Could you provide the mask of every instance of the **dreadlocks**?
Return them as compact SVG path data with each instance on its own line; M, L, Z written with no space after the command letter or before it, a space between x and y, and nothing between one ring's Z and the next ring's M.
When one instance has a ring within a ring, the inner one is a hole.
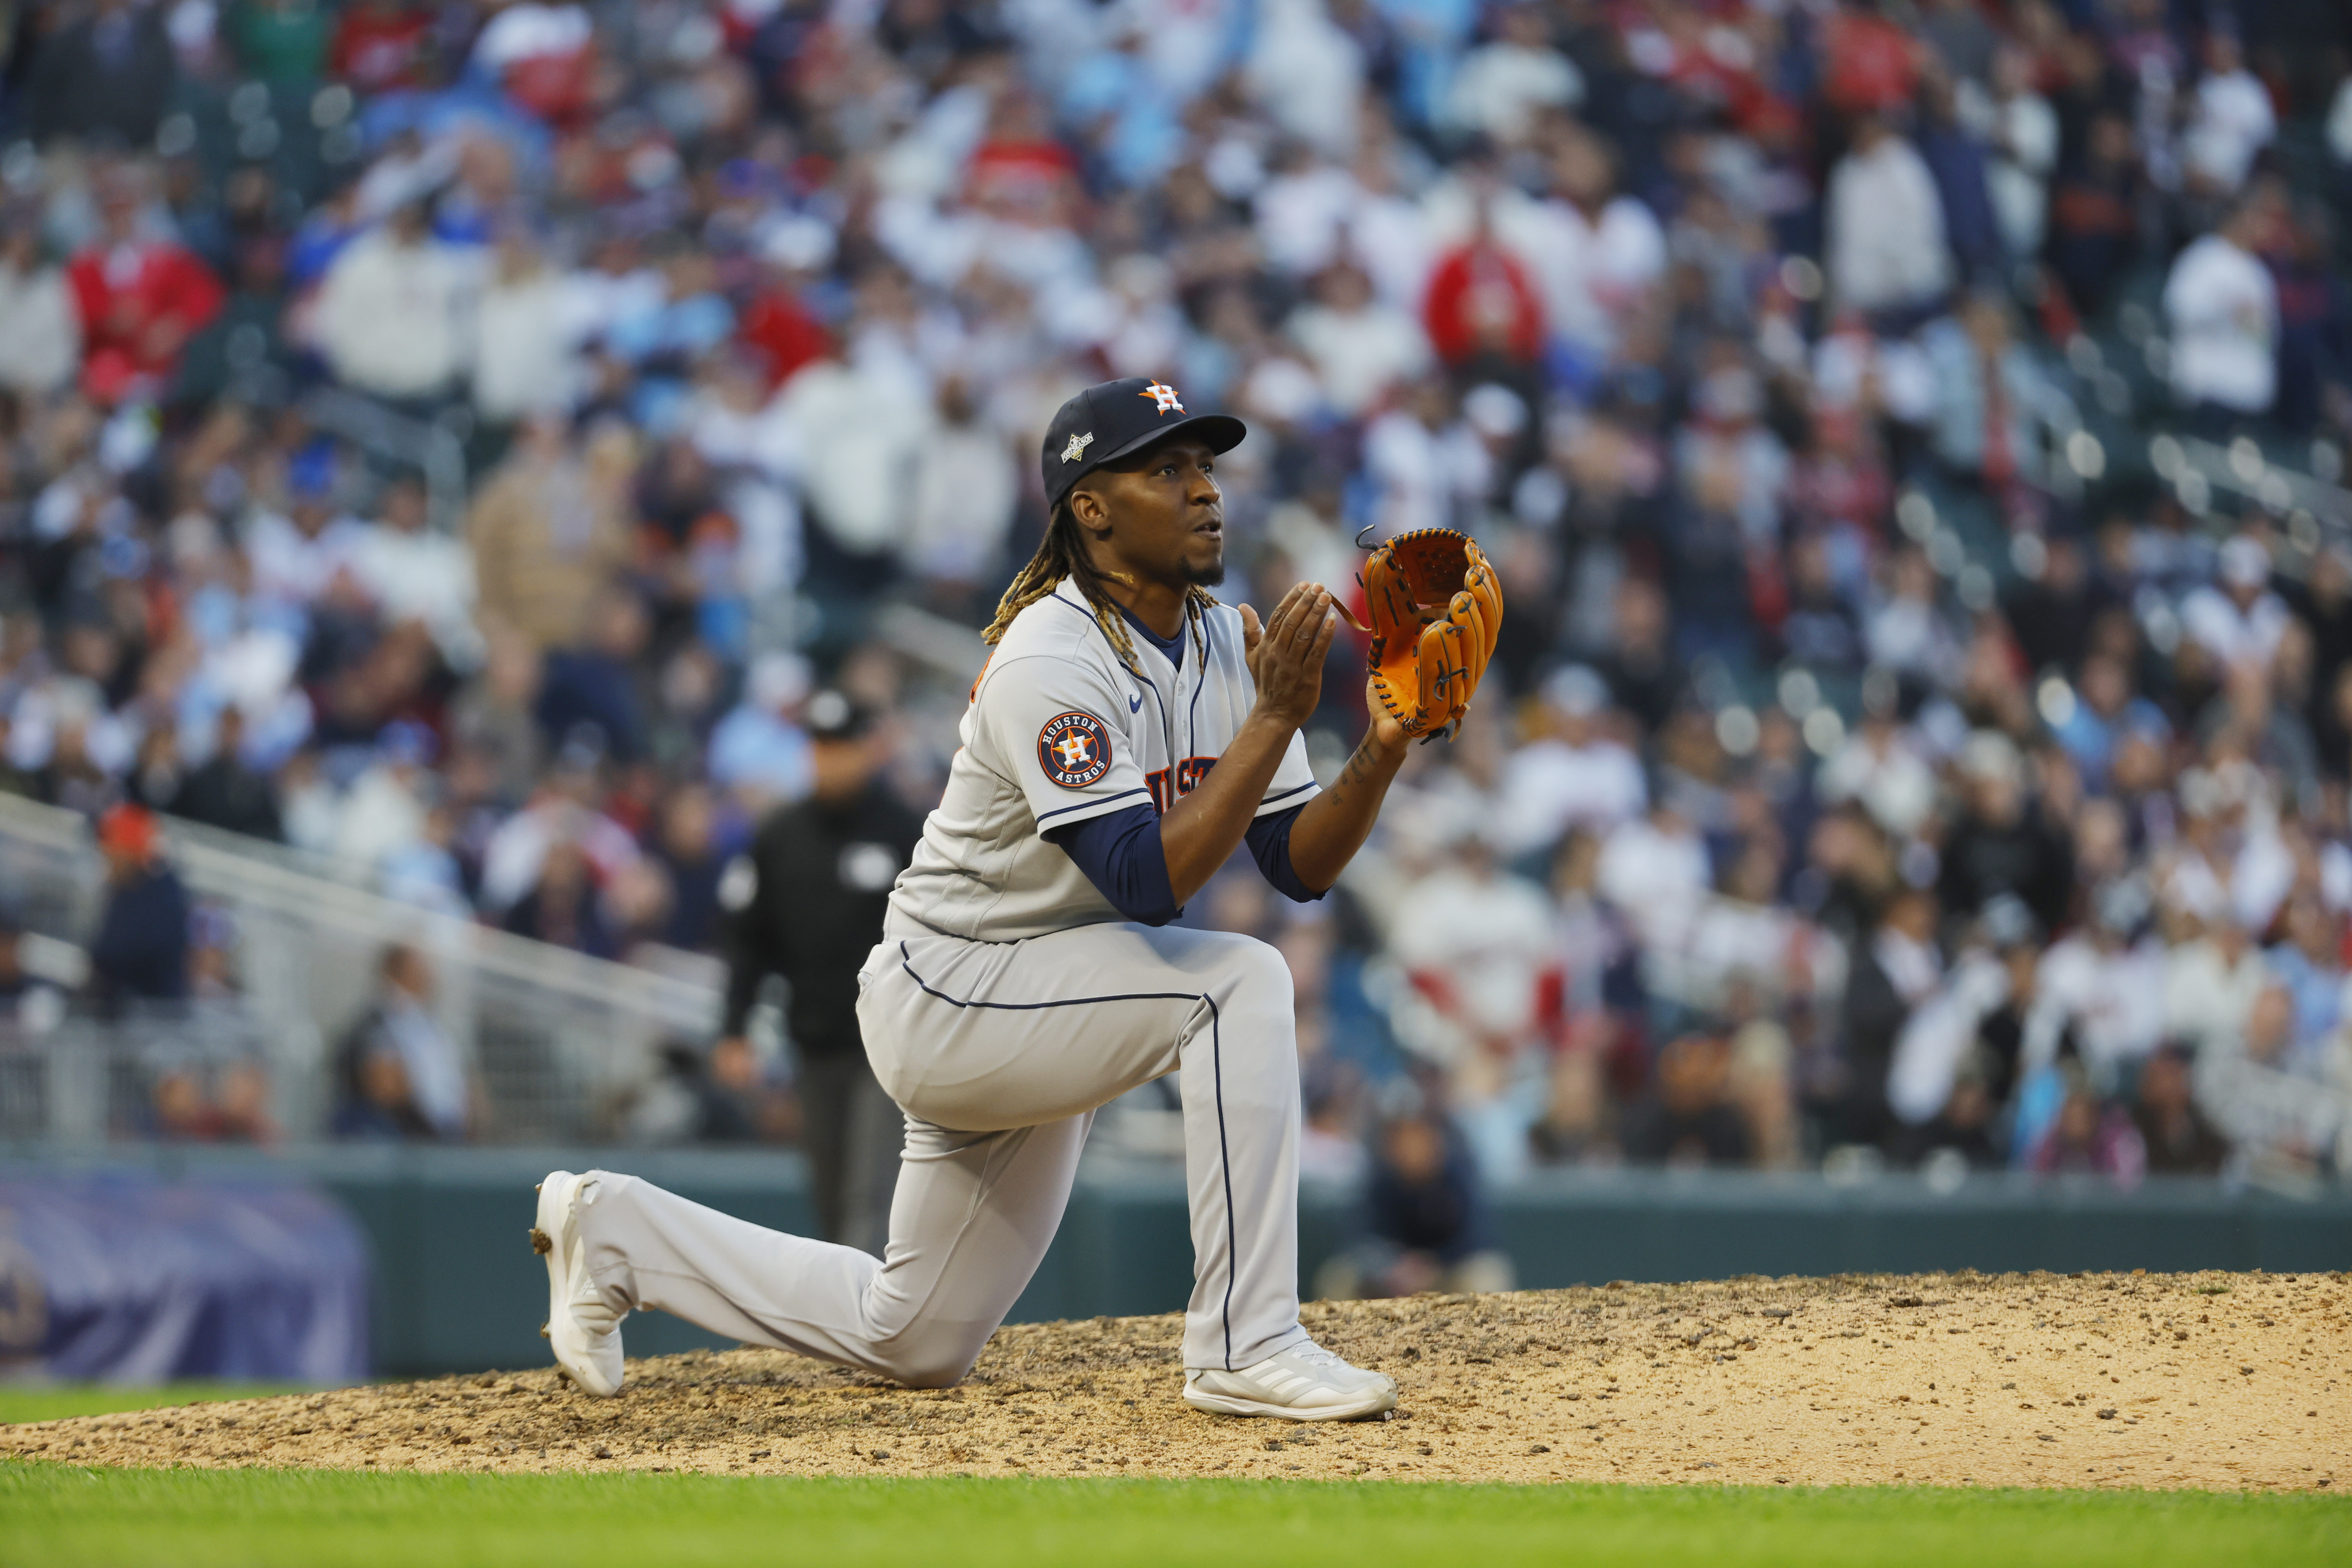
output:
M1086 551L1076 521L1066 499L1055 507L1036 552L1016 575L1001 600L992 622L981 633L984 644L996 645L1020 612L1053 593L1064 579L1073 580L1093 610L1097 622L1120 660L1129 670L1140 675L1127 621ZM1196 646L1205 660L1205 645L1200 625L1205 608L1218 603L1202 586L1188 585L1185 601L1186 616Z

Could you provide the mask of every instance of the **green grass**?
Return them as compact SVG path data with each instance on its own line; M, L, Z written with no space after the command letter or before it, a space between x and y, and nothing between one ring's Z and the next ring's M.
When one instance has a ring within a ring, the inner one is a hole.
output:
M0 1425L159 1408L194 1403L258 1397L301 1391L290 1385L185 1382L144 1387L123 1387L97 1384L0 1384Z
M1334 1482L787 1479L638 1474L541 1476L362 1474L316 1471L120 1471L0 1462L0 1565L398 1565L402 1568L793 1563L1026 1568L1155 1564L1496 1568L1506 1564L1832 1568L2132 1564L2313 1564L2352 1561L2352 1507L2330 1498L1886 1489L1826 1489L1399 1485Z

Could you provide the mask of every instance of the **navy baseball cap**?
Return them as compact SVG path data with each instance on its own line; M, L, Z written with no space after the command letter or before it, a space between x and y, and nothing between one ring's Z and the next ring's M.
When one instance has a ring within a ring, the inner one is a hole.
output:
M1097 384L1073 396L1060 407L1050 425L1041 452L1042 474L1049 509L1057 506L1078 479L1181 431L1198 437L1219 454L1232 449L1244 438L1247 429L1240 419L1224 414L1188 414L1175 387L1137 376Z

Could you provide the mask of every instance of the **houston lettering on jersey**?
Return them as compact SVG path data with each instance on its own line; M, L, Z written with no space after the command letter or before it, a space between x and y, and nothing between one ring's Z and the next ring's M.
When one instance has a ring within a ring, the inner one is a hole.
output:
M1183 795L1191 793L1216 764L1218 758L1213 756L1189 757L1172 767L1145 773L1145 781L1157 813L1163 815Z

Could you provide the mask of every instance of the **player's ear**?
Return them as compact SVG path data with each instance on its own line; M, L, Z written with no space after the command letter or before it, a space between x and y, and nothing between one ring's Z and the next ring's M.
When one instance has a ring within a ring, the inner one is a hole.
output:
M1108 509L1102 496L1091 486L1092 476L1088 476L1073 488L1066 501L1074 520L1081 529L1089 533L1107 532L1110 525Z

